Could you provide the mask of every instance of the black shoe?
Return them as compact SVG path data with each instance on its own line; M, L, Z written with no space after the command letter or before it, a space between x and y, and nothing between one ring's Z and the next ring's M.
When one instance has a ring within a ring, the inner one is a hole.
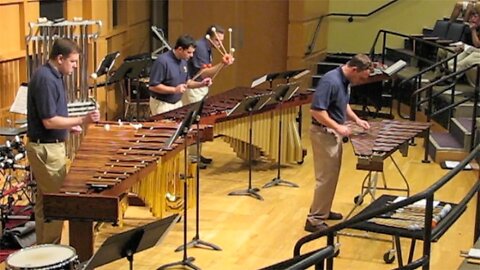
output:
M332 212L332 210L329 214L328 218L326 219L331 220L341 220L343 219L343 215L340 213Z
M316 232L322 230L324 230L328 228L328 225L325 223L321 223L317 225L313 225L307 220L305 224L304 230L308 232Z
M208 166L204 163L202 162L198 162L200 163L197 163L198 168L201 169L206 169L207 167Z
M210 158L205 157L201 155L200 157L200 161L205 164L210 164L212 163L212 159Z

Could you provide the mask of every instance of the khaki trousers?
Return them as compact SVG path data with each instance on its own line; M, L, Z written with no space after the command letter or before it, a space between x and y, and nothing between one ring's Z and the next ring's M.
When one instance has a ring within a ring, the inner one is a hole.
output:
M313 152L315 178L316 182L313 199L307 219L314 226L322 223L327 219L331 209L340 171L343 148L341 138L335 134L332 130L312 124L310 130L310 135Z
M155 115L170 111L183 106L183 104L181 100L174 104L158 100L150 96L149 103L151 114L152 116Z
M63 221L53 221L45 222L43 208L43 194L48 193L54 193L59 191L66 174L66 168L65 143L56 143L40 144L31 142L27 144L27 155L33 175L37 183L37 187L35 208L36 240L36 244L59 244L61 239Z

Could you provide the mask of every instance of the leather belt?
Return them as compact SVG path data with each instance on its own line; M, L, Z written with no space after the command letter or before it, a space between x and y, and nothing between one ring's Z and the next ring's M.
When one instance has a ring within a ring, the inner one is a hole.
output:
M58 143L62 143L66 140L62 139L29 139L30 141L31 142L39 144L43 144Z

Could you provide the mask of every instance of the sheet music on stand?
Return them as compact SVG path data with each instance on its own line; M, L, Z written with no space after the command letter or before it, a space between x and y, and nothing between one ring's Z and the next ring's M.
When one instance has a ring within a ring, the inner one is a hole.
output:
M131 256L133 261L133 254L137 253L155 246L159 245L163 239L180 217L178 214L170 216L124 232L110 236L100 247L94 255L87 261L80 265L79 269L88 270L95 268L128 256L127 252L132 252Z
M282 84L277 85L277 87L271 91L274 93L276 101L286 101L292 98L299 88L297 81L292 83Z
M268 102L272 100L272 93L268 93L263 95L249 96L246 97L241 101L230 110L227 112L227 116L238 113L240 114L242 113L254 111L262 109Z
M190 109L185 116L184 120L180 123L175 132L165 143L164 149L171 149L172 145L176 141L178 137L182 136L187 133L190 128L192 124L194 124L197 119L197 116L201 115L201 110L202 112L205 96L203 99L195 103Z
M13 113L23 114L26 115L27 113L27 104L28 88L28 84L26 83L22 83L18 90L14 101L9 111Z

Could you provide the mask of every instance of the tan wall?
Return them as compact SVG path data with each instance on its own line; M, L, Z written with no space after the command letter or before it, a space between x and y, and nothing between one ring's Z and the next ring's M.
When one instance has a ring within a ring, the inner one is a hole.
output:
M422 27L432 27L437 19L445 16L449 17L454 4L456 0L401 0L386 9L367 18L356 18L353 23L348 23L346 18L331 18L327 19L329 24L328 49L329 52L368 52L379 29L384 29L407 34L421 33ZM330 0L330 12L353 13L366 13L370 12L381 5L390 1L386 0L371 0L367 1L349 0ZM401 46L400 40L391 40L397 46Z
M238 86L250 85L252 79L267 73L282 71L292 68L307 67L303 57L306 40L310 38L309 34L312 30L312 23L309 19L324 13L328 10L328 1L288 1L284 0L276 1L244 1L240 0L232 1L203 1L179 0L169 2L169 41L172 45L178 36L184 33L189 33L197 39L203 36L207 27L213 23L219 24L226 28L231 27L233 31L233 46L236 50L235 55L236 59L235 64L222 71L216 79L211 92L216 93ZM320 51L326 48L326 39L322 38L319 42ZM220 60L219 53L214 53L214 60L215 64ZM228 34L223 45L228 46ZM321 32L326 36L326 28Z
M28 32L27 22L38 16L39 10L38 1L22 0L12 1L2 0L0 3L0 25L2 25L2 42L0 42L0 126L7 126L7 119L13 121L24 116L12 114L8 112L18 89L21 83L26 81L25 47L25 36Z

